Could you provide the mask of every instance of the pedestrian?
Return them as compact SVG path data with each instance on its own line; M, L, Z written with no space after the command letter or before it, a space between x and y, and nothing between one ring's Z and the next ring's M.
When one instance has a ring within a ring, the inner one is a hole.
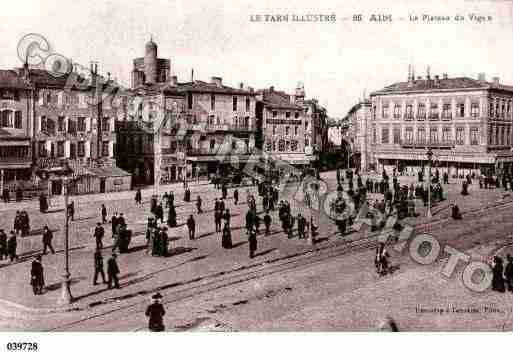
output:
M2 228L1 230L0 228L0 261L8 257L7 252L7 236Z
M492 290L500 292L504 292L505 290L503 274L503 260L499 256L495 256L493 257L492 268Z
M297 220L298 226L298 238L302 239L306 238L306 232L305 234L306 224L306 220L299 212Z
M19 186L16 190L15 194L16 196L16 202L21 202L21 201L23 198L23 191Z
M230 228L228 224L225 224L224 229L223 227L222 242L222 247L226 249L231 249L232 247L231 229Z
M7 242L7 253L11 262L12 262L16 259L18 259L18 257L16 253L17 247L17 240L16 235L14 231L10 231L10 236Z
M225 183L223 181L222 188L222 198L225 199L227 198L227 188Z
M148 325L148 329L153 332L160 332L166 330L163 322L163 318L166 312L163 306L160 302L162 298L161 294L157 292L156 294L152 296L152 302L147 308L145 314L149 319Z
M509 253L507 256L507 264L504 271L504 274L509 292L513 292L513 258Z
M43 266L41 262L41 256L37 256L35 260L32 262L31 269L31 280L30 282L32 286L34 295L41 295L44 287L44 271Z
M186 202L190 202L190 198L191 194L190 190L188 187L185 189L184 196L184 201Z
M108 285L108 289L111 289L113 284L116 289L120 289L118 275L120 272L116 259L117 256L116 253L112 253L112 255L109 259L107 263Z
M194 240L195 238L195 221L193 215L191 214L188 219L187 221L187 225L189 234L189 238L190 240Z
M111 225L112 239L115 236L118 222L118 219L117 212L114 212L113 216L111 218Z
M253 215L251 210L248 210L246 214L245 221L246 221L245 223L246 233L249 234L249 233L253 227Z
M268 209L265 214L263 219L265 227L265 234L266 236L270 235L270 228L272 220Z
M135 199L136 204L141 204L142 202L142 197L140 188L139 188L136 190Z
M310 220L310 230L312 241L315 242L315 239L318 233L317 231L318 227L319 226L315 226L313 221L313 217L311 217Z
M104 204L102 204L101 207L101 213L102 219L102 223L107 223L107 210Z
M235 189L233 193L234 200L234 204L236 205L238 204L239 194L238 189Z
M48 203L46 197L42 192L39 197L39 202L40 212L45 214L48 209Z
M177 225L177 221L176 219L177 217L175 208L174 203L170 203L169 207L168 218L168 219L167 223L169 227L176 227Z
M118 218L117 221L118 226L120 223L123 226L127 225L126 224L124 217L124 214L122 213L120 213Z
M230 227L231 214L229 209L227 208L222 216L222 220L223 218L225 222L225 225L229 225L227 226Z
M99 250L103 249L103 238L105 234L105 231L101 223L99 221L96 225L94 232L94 236L96 244L96 249Z
M249 232L248 240L249 244L249 258L253 258L255 253L257 249L257 240L256 231L252 228Z
M72 202L68 205L68 219L69 217L71 221L74 221L74 217L75 211L74 201L70 201Z
M3 189L2 196L4 203L8 203L10 200L10 193L8 188L6 187Z
M49 248L52 254L55 254L55 251L52 245L53 234L52 233L47 225L45 225L43 231L42 239L43 247L43 255L45 255L47 251L47 248Z
M98 275L101 275L102 280L103 284L107 284L107 282L105 278L104 268L104 264L102 255L101 250L97 248L94 254L94 270L93 285L97 285Z
M198 194L196 203L198 214L204 213L203 212L201 206L202 205L202 201L200 196Z
M219 202L219 209L221 213L224 213L225 211L226 206L225 205L224 201L221 199Z

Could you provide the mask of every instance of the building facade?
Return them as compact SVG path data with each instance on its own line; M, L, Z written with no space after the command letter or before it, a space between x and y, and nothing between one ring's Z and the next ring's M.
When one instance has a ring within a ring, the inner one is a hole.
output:
M368 98L360 101L351 108L342 122L341 133L343 139L347 145L347 162L358 168L363 171L368 171L372 166L373 160L373 149L369 134L370 132L372 116L372 109L371 102Z
M513 87L500 84L499 79L495 77L492 82L487 82L483 73L476 79L466 77L450 78L446 75L432 77L428 74L425 78L415 78L410 73L407 81L394 84L375 92L371 96L373 115L371 130L371 136L379 169L391 170L395 168L412 172L420 170L426 163L426 151L428 147L434 151L434 164L455 177L473 172L479 174L483 172L506 173L510 174L513 157L511 153L511 139Z
M268 89L258 91L257 115L258 122L262 124L263 144L263 151L274 158L281 160L293 165L303 166L309 164L311 159L307 154L305 148L305 142L309 143L306 135L306 128L307 122L303 107L297 104L293 100L293 96L288 95L284 92L275 90L273 86Z
M65 162L73 170L71 183L69 187L70 193L91 193L124 190L130 188L130 175L116 168L114 149L116 145L114 122L117 110L113 106L106 91L107 86L116 90L117 86L99 76L96 68L91 70L91 79L80 79L80 85L76 82L79 77L78 73L70 72L57 74L41 69L30 68L26 65L20 69L4 72L9 74L0 79L0 87L24 83L25 89L16 89L17 93L7 100L8 92L4 92L2 119L2 130L5 135L4 141L10 143L0 161L1 166L8 169L2 179L2 189L6 188L13 192L18 188L33 195L41 193L62 194L62 178L53 175L54 170L61 168ZM14 142L18 148L12 148ZM9 109L13 114L6 113Z

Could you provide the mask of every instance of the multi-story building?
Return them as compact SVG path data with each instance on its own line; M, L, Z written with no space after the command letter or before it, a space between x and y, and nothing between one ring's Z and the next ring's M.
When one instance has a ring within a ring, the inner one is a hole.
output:
M346 156L348 156L347 161L349 163L363 171L369 170L372 162L372 144L369 137L369 130L371 126L372 111L371 102L369 99L364 99L359 101L349 110L347 116L342 120L343 125L341 129L341 133L342 137L348 146Z
M69 189L71 193L84 193L123 190L130 188L130 175L116 167L114 156L115 143L114 120L117 111L110 100L118 86L98 75L97 68L91 69L91 79L80 79L80 87L77 82L79 75L72 71L64 73L51 73L43 69L30 68L26 64L23 68L5 72L6 76L0 80L0 88L19 86L9 103L4 102L4 107L12 109L12 116L6 112L2 125L11 141L16 137L24 137L14 141L19 150L13 161L12 150L7 150L6 163L17 162L15 171L9 171L3 180L2 186L6 186L12 191L18 188L33 192L47 192L59 195L62 191L62 178L51 174L65 162L73 169L72 180ZM27 138L30 142L30 149L26 149ZM21 83L25 83L25 89L21 89ZM110 87L109 96L105 90Z
M134 70L132 74L132 96L136 99L134 104L128 104L128 116L125 124L119 123L120 130L118 137L127 151L119 151L118 160L121 167L133 173L138 183L153 183L155 173L160 173L161 182L181 181L185 178L197 178L224 172L229 167L242 166L248 161L255 146L255 94L253 90L240 84L239 89L224 85L221 77L212 77L210 83L193 79L189 82L178 82L177 76L170 76L170 60L157 58L157 45L151 40L145 47L145 57L134 60ZM160 118L165 120L155 122Z
M293 165L306 165L310 163L310 159L305 152L305 141L309 141L305 134L306 130L305 127L307 122L305 118L303 107L293 102L293 98L284 92L275 90L273 86L268 89L258 91L257 113L256 114L258 122L262 124L263 144L263 150L273 158L281 160Z
M32 111L33 101L31 101L33 87L28 81L26 77L21 75L19 71L9 70L0 70L0 188L0 192L4 190L4 185L21 181L29 181L31 176L32 156L31 134L33 131L30 126L29 120L29 115Z
M410 73L407 81L393 84L371 94L373 116L371 128L371 136L379 169L385 168L390 171L393 167L415 172L421 169L427 160L426 151L428 147L433 150L435 164L452 175L459 175L471 172L479 173L485 171L505 172L510 173L513 156L511 152L513 87L500 84L499 79L495 77L492 82L486 82L484 74L480 74L477 80L467 77L450 78L446 75L432 77L428 74L426 78L416 78Z

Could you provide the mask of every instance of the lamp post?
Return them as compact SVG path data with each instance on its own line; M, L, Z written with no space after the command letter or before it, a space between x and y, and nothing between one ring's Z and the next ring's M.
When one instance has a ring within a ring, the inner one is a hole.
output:
M431 208L431 163L433 155L433 153L430 147L428 147L428 150L426 154L427 156L427 177L428 197L428 206L426 214L426 217L430 218L432 217Z
M64 245L65 265L63 277L63 281L61 286L62 290L61 296L58 301L58 305L66 305L71 303L73 299L71 294L70 287L70 281L71 277L69 269L69 226L68 203L68 182L69 180L68 175L65 175L63 179L64 205L65 222L64 239Z

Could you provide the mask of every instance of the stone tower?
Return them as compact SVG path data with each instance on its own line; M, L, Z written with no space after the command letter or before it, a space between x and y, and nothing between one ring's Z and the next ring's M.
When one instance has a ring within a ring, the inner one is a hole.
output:
M158 82L158 77L157 54L157 44L150 39L150 41L146 43L145 47L144 68L145 78L145 82L149 84L154 84Z

